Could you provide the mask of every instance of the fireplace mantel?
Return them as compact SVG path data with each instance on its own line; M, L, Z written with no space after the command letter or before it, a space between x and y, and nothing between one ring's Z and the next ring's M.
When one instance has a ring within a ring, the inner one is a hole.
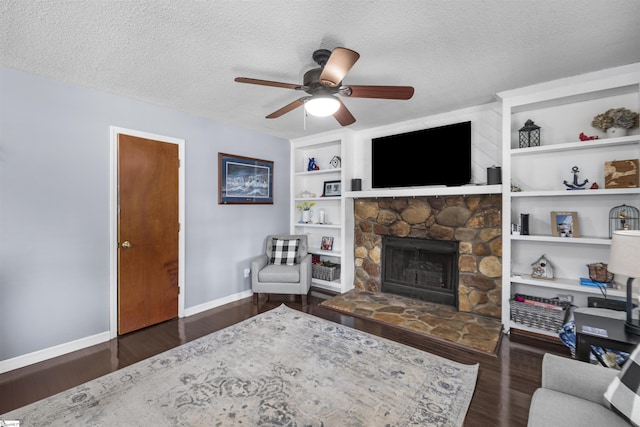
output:
M439 186L415 187L408 187L388 189L379 189L359 191L351 191L345 192L344 197L356 199L361 198L398 197L431 196L447 196L464 195L487 194L502 194L502 185L466 185L453 187Z

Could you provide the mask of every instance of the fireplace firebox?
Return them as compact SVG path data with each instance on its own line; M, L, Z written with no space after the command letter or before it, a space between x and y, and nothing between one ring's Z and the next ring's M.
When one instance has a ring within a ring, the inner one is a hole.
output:
M421 239L416 238L384 236L382 240L382 250L381 291L431 302L458 307L458 284L459 274L458 265L459 245L457 241L448 241Z

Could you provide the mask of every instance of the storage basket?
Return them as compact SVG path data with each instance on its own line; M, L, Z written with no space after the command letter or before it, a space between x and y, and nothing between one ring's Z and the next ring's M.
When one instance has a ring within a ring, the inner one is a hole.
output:
M570 302L525 295L519 294L515 294L510 303L510 310L511 320L526 326L532 327L551 332L557 333L566 322L567 317L569 313Z
M340 264L333 263L324 261L326 262L312 264L312 277L319 279L328 281L332 281L338 279L340 275Z

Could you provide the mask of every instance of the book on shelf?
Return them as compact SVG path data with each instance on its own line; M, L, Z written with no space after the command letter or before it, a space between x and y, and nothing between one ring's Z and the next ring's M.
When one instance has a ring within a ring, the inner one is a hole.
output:
M603 288L616 289L617 287L615 283L613 282L602 282L594 281L589 278L580 278L580 284L583 286L589 286Z
M526 304L543 308L561 311L565 309L565 307L548 303L542 302L544 301L539 301L532 299L527 298L521 295L516 296L516 301Z

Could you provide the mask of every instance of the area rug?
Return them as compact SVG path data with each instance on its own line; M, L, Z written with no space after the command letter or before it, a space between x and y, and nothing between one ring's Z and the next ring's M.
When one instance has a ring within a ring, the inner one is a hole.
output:
M474 391L479 365L465 365L282 306L69 390L0 416L1 420L19 420L23 426L222 426L462 426Z
M497 354L502 336L502 324L500 320L458 311L455 307L427 302L386 293L352 290L323 301L320 305L330 309L405 329L449 342L476 351L493 355Z

